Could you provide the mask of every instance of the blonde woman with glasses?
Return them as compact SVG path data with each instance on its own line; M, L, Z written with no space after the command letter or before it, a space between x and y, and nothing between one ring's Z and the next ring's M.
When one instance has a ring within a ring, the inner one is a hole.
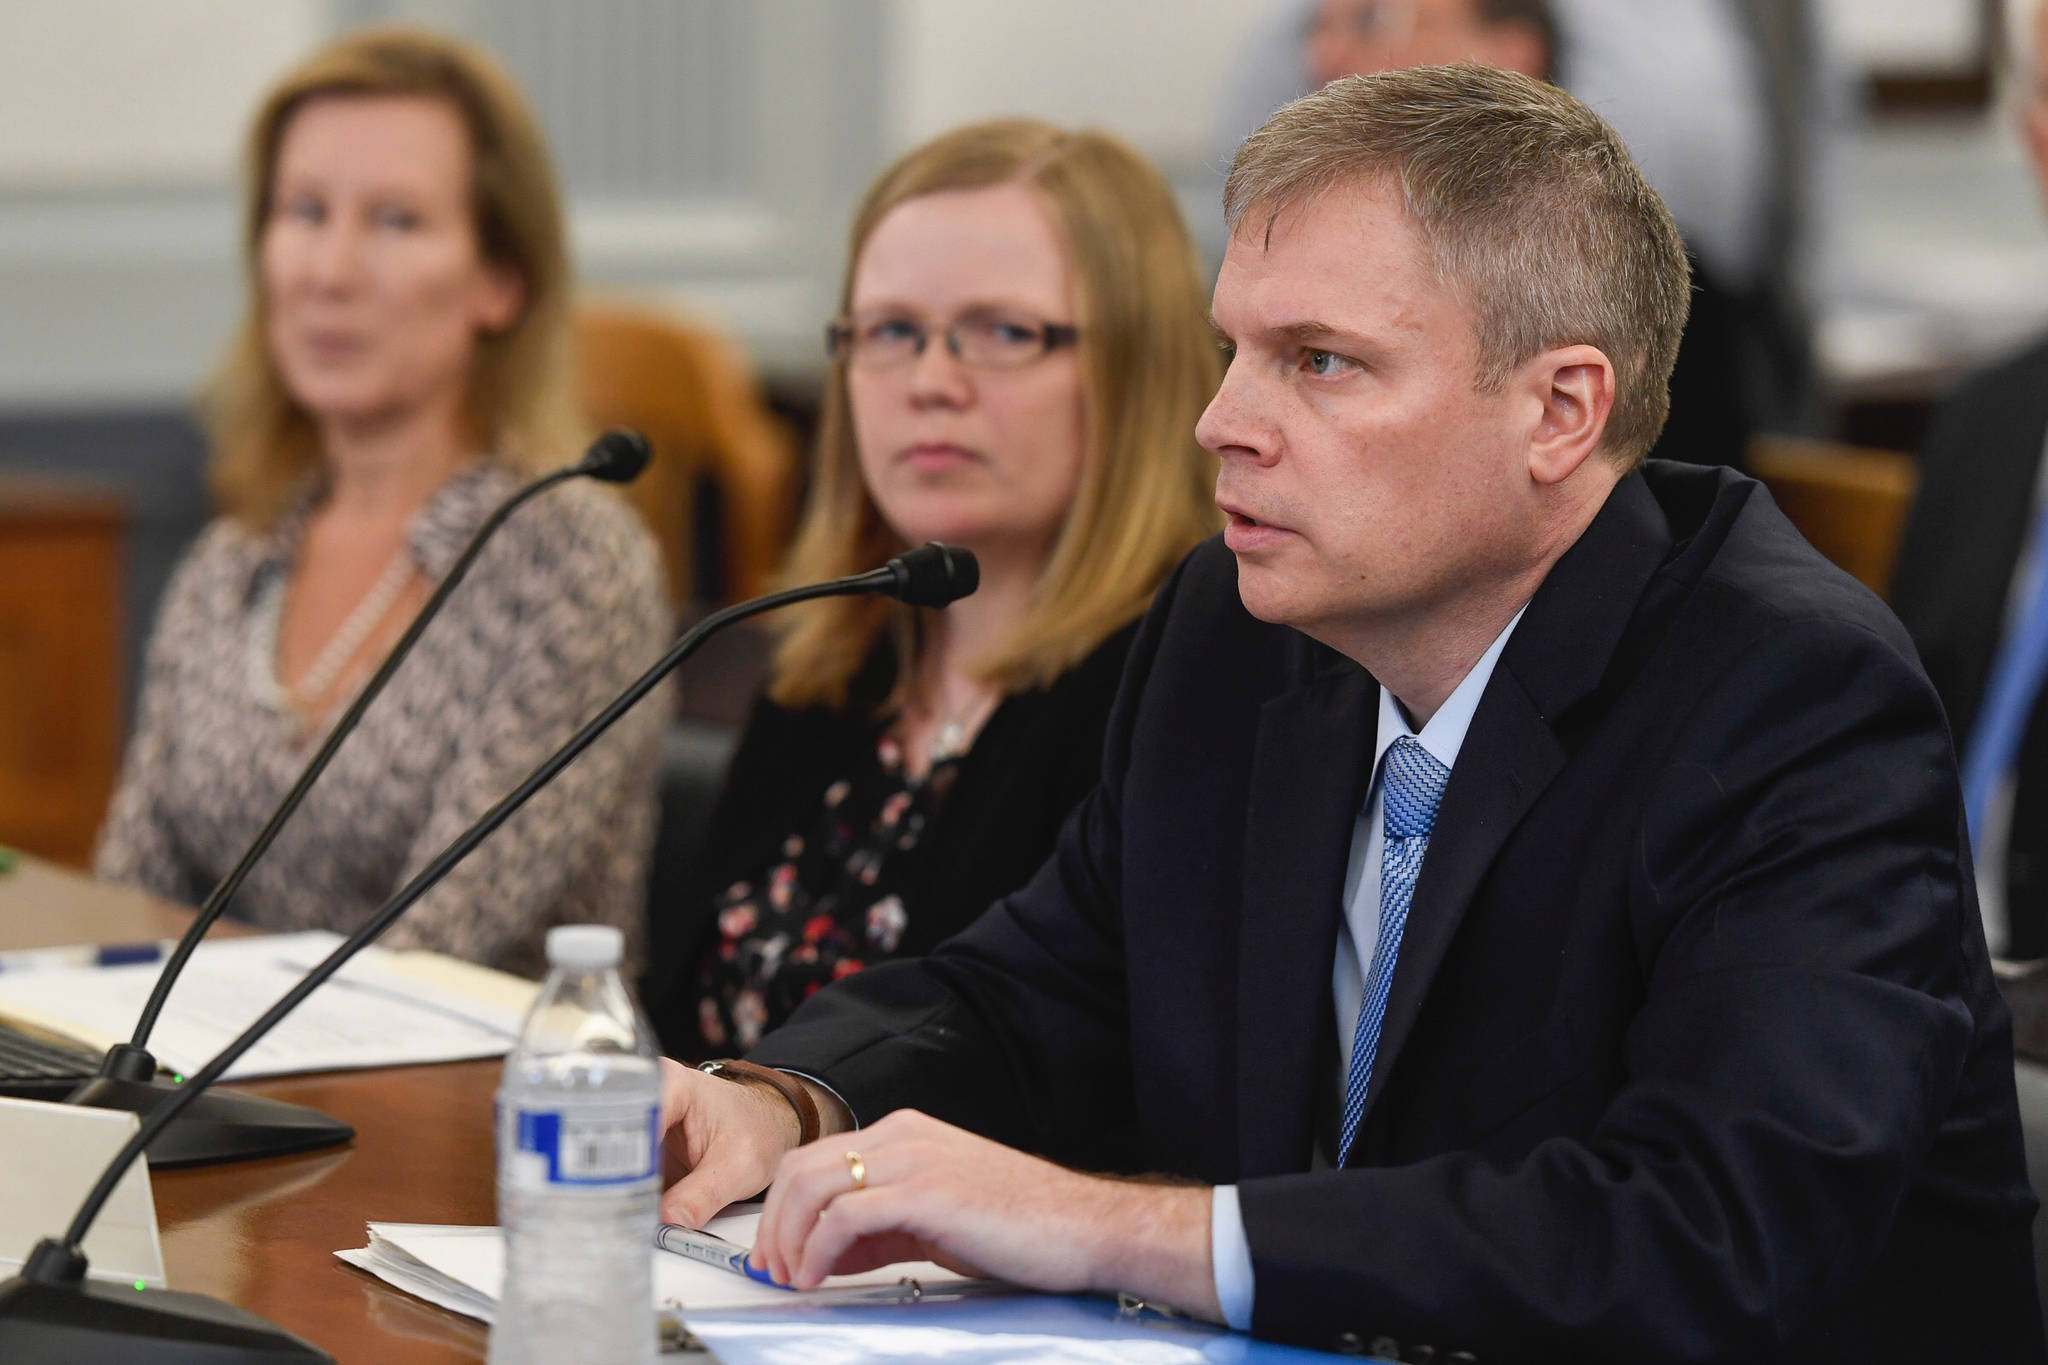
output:
M1214 466L1191 435L1219 372L1192 247L1167 184L1145 160L1110 137L1019 120L964 127L910 153L876 180L855 215L839 316L827 330L833 364L805 514L786 571L792 583L852 572L926 539L967 545L981 561L980 591L941 613L855 598L820 602L791 617L681 903L656 907L648 997L669 1049L684 1057L742 1052L823 984L885 959L923 953L1024 881L1051 851L1062 819L1096 781L1101 738L1136 618L1171 565L1220 524L1210 497Z

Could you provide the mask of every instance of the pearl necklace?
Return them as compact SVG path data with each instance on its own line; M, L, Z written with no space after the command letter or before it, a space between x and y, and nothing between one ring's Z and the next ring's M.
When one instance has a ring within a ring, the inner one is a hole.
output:
M402 545L374 584L334 632L296 684L283 684L277 673L277 646L285 595L285 574L274 577L258 616L260 627L251 635L251 674L262 681L257 693L274 703L296 703L301 710L310 710L313 703L325 696L377 626L387 617L410 582L414 571L409 549Z

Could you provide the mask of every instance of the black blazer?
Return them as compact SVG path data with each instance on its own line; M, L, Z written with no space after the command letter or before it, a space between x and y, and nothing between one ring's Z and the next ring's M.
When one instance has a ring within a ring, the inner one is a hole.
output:
M881 889L899 894L910 912L897 955L920 956L964 927L998 898L1022 886L1052 851L1068 813L1096 786L1107 721L1136 624L1119 629L1051 684L1008 696L983 725L931 827L913 850L890 857ZM779 847L791 833L809 834L819 820L825 788L858 769L872 769L881 725L876 712L895 686L894 650L880 649L855 681L846 707L785 708L763 696L756 700L704 837L675 902L652 907L649 962L641 991L667 1054L695 1061L713 1052L703 1041L697 1015L697 971L702 954L717 941L711 913L715 898L735 881L756 876L777 860Z
M1213 541L1184 561L1140 629L1110 729L1101 781L1034 880L923 962L879 967L814 996L754 1057L825 1077L865 1122L907 1105L1059 1157L1237 1183L1254 1266L1256 1333L1328 1347L1349 1332L1495 1360L1805 1362L2042 1361L2008 1017L1994 989L1960 848L1960 796L1939 709L1904 633L1874 597L1819 558L1747 478L1657 461L1627 478L1535 595L1482 697L1444 797L1411 908L1352 1169L1311 1171L1319 1112L1337 1085L1330 980L1349 837L1368 782L1377 686L1358 666L1242 610L1231 555Z
M2003 630L2009 588L2031 520L2048 432L2048 337L2032 348L1966 381L1936 417L1922 462L1922 484L1907 525L1890 595L1948 712L1958 752L1968 743ZM2037 704L2018 761L2014 816L2005 873L2012 930L2011 957L2048 957L2048 819L2048 705Z

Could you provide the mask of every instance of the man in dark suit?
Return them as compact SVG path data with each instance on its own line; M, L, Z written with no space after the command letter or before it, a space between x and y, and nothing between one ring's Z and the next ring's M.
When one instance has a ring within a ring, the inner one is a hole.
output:
M1197 434L1218 455L1226 535L1194 552L1160 594L1133 647L1096 791L1038 877L928 959L872 970L819 993L736 1074L667 1073L668 1217L695 1222L774 1179L755 1257L785 1282L926 1254L1049 1290L1121 1288L1274 1338L1411 1359L1880 1362L2043 1359L2009 1037L1963 870L1957 785L1937 703L1903 632L1872 597L1823 562L1739 474L1639 460L1657 436L1686 296L1682 242L1609 128L1567 95L1507 73L1453 66L1342 80L1279 113L1239 151L1225 199L1234 234L1213 306L1232 364Z
M2048 336L1968 381L1948 400L1933 427L1922 464L1922 480L1895 570L1892 598L1945 705L1963 764L1986 926L1994 951L2013 959L2048 958L2048 706L2043 706L2042 664L2033 645L2048 618L2048 595L2041 590L2048 539L2042 529L2048 444ZM2048 4L2035 11L2031 84L2022 114L2022 129L2044 196L2048 196Z

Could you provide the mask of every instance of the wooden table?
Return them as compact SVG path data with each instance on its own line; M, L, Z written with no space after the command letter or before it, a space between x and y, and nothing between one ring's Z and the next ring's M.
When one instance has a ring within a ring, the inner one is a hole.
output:
M481 1324L413 1298L335 1259L335 1249L364 1245L366 1220L466 1224L495 1222L492 1102L501 1064L479 1061L259 1082L234 1087L323 1110L354 1125L358 1136L350 1146L325 1152L151 1174L171 1287L205 1293L253 1311L325 1349L340 1362L480 1362L486 1357L487 1329ZM176 933L190 920L190 912L135 893L98 884L34 859L24 859L12 872L0 873L0 949L141 940ZM1107 1301L1077 1298L1045 1300L1054 1316L1082 1324L1073 1340L1096 1359L1117 1340L1151 1348L1147 1325L1121 1326ZM1224 1357L1248 1361L1314 1359L1313 1353L1216 1333ZM904 1320L945 1331L992 1331L985 1325L963 1330L946 1312L969 1313L970 1304L941 1305L930 1318ZM909 1355L882 1358L928 1360L937 1345L928 1337ZM1048 1332L1044 1318L1025 1315L1016 1330ZM903 1310L861 1309L869 1326Z
M249 1309L322 1347L342 1362L473 1362L485 1359L486 1329L480 1323L425 1304L335 1259L334 1250L364 1245L366 1220L468 1224L495 1223L492 1103L501 1063L478 1061L248 1082L236 1088L319 1109L356 1127L354 1143L328 1151L151 1174L170 1286L208 1294ZM10 872L0 873L0 949L143 940L175 934L190 920L190 911L99 884L27 857Z

